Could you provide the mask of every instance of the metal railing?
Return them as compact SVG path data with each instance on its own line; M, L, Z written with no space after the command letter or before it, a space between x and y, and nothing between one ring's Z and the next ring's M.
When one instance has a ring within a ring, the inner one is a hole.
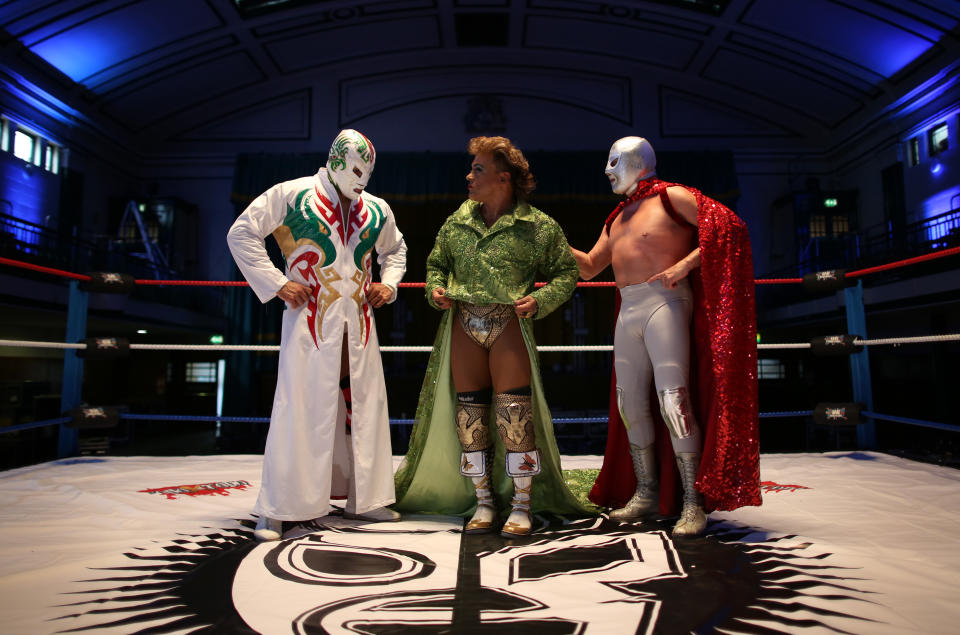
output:
M116 238L100 236L93 240L82 239L39 224L17 218L9 214L0 212L0 256L21 260L35 264L78 272L105 271L127 273L136 278L154 278L156 274L155 265L134 250L134 246ZM135 292L138 298L163 304L187 308L210 315L222 316L226 302L226 293L224 289L209 289L203 297L175 288L150 288L140 287ZM178 272L170 268L160 272L166 279L176 280L196 272Z
M918 256L953 247L960 246L960 207L947 212L907 225L898 230L889 223L872 226L858 232L836 236L812 238L804 251L805 256L797 264L764 274L762 278L792 277L811 272L840 268L851 270L866 268L894 260ZM785 288L765 288L758 291L758 300L761 306L772 307L797 300L796 294ZM955 267L952 261L929 265L934 268ZM916 275L915 271L910 274L899 272L885 275L891 276Z

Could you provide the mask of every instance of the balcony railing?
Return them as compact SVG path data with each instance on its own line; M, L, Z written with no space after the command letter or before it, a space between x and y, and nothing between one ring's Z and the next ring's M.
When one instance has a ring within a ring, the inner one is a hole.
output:
M878 225L859 232L833 237L821 237L812 239L796 265L763 274L760 278L794 278L810 272L841 268L849 271L872 267L953 247L960 246L960 208L906 226L897 231L890 225ZM788 285L762 285L757 288L758 311L784 306L806 298ZM922 272L935 272L957 267L957 258L948 258L906 268L897 269L870 277L866 284L872 285L908 276L915 276Z
M873 266L960 245L960 207L948 212L908 225L898 230L889 223L873 226L856 233L811 238L799 256L797 265L762 274L764 278L796 277L809 272L840 268L851 270Z
M78 273L105 271L127 273L138 279L153 279L159 274L164 279L198 278L197 272L179 272L169 268L158 272L155 264L149 261L141 245L104 236L91 240L86 240L0 212L0 256ZM219 316L223 314L226 290L222 288L205 288L203 295L188 289L168 287L140 287L135 292L141 299L193 309L206 314Z
M960 209L956 209L906 226L902 232L896 232L889 224L872 227L857 237L857 248L856 257L859 264L871 265L876 263L859 263L861 259L888 259L890 255L903 256L911 256L960 245Z

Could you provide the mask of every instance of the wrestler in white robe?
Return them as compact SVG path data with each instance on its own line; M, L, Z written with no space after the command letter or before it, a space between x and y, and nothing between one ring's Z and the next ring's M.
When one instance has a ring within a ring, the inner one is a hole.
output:
M264 456L261 488L254 512L278 520L307 520L329 514L331 497L345 497L351 472L354 478L356 513L363 513L395 502L386 392L372 307L366 301L365 292L371 281L371 250L377 250L381 282L393 289L392 302L406 267L406 246L387 202L364 191L351 205L347 220L341 213L337 191L328 178L324 167L316 175L276 184L252 202L229 229L227 241L238 267L262 303L272 299L288 279L309 286L312 298L299 308L284 310L277 385ZM347 333L352 404L352 467L344 420L344 401L339 390L341 347L344 329ZM269 259L263 240L273 233L286 259L286 272L279 271Z

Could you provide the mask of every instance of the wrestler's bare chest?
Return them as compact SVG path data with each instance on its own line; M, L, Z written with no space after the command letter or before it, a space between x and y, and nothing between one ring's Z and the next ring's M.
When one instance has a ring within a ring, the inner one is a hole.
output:
M609 237L611 253L611 262L617 283L620 287L644 282L652 276L658 274L684 258L693 248L693 232L691 228L679 224L668 215L657 197L650 197L626 208L611 225Z

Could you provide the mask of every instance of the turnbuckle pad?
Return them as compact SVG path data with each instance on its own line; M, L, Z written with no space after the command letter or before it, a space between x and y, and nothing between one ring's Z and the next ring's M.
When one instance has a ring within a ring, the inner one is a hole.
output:
M854 284L853 280L846 277L847 271L844 269L833 269L807 273L802 278L802 286L805 291L813 293L831 293L845 288Z
M81 282L79 286L83 290L90 292L109 293L117 293L128 294L133 291L135 284L135 278L131 275L122 273L106 272L89 272L90 280Z
M856 342L858 336L849 334L842 335L818 336L811 339L810 343L813 354L819 356L844 356L860 352L862 349L863 345Z
M102 428L109 428L116 427L119 421L119 410L115 407L79 406L69 411L72 418L73 419L65 424L71 428L81 429Z
M814 422L819 425L840 426L855 426L862 423L861 416L862 404L858 403L818 403L813 412Z
M86 344L86 349L77 349L77 356L82 358L91 359L115 359L125 357L129 354L130 348L129 341L125 338L103 337L101 338L86 338L80 342Z

